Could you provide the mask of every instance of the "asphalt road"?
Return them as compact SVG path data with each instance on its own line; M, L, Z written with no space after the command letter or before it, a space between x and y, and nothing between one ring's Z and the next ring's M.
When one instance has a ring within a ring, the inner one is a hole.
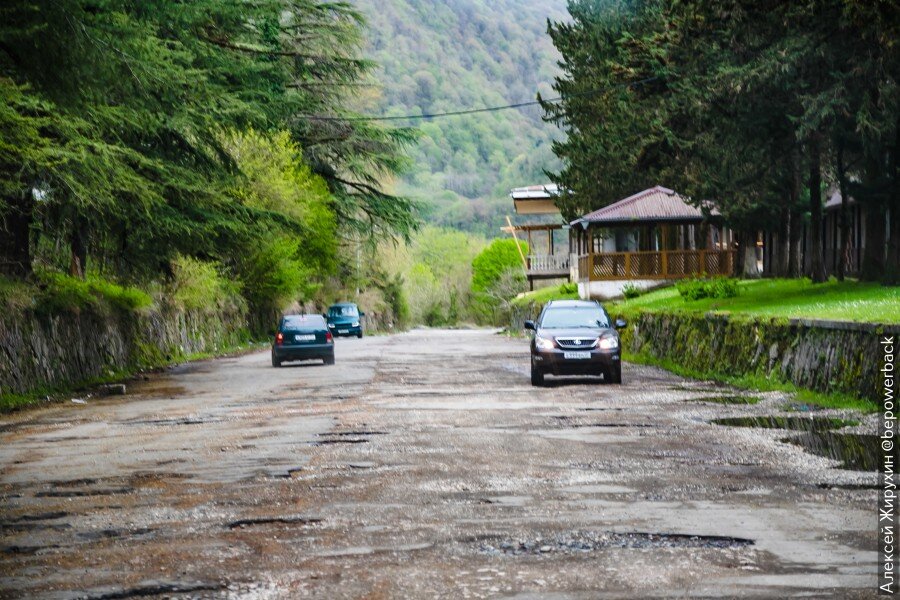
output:
M785 399L774 393L755 405L725 405L702 401L723 391L649 367L625 364L622 387L577 378L539 389L529 385L527 343L485 331L418 330L397 336L338 340L336 366L306 365L273 369L267 352L184 365L130 386L128 396L61 405L0 420L0 596L51 598L211 597L240 598L550 597L554 598L744 596L873 597L876 577L874 475L833 468L835 463L779 441L785 433L709 424L715 417L771 413L781 408Z

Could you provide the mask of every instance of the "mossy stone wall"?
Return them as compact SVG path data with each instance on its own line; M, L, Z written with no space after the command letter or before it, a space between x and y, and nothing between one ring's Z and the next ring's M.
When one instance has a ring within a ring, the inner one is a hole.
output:
M880 341L882 335L898 335L900 327L858 323L829 321L745 318L723 315L640 313L631 317L628 327L622 333L623 349L677 362L687 368L701 372L738 376L757 375L820 392L842 392L875 401L879 399Z
M0 316L0 393L22 394L38 390L72 386L125 371L163 365L196 353L216 352L248 340L246 316L242 314L215 314L185 311L172 308L137 312L95 309L68 312L50 315L32 312Z

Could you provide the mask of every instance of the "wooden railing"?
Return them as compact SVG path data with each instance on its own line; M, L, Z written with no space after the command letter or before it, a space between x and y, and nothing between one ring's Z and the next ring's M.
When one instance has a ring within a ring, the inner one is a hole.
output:
M528 274L555 273L568 272L569 268L569 256L561 254L559 255L531 255L527 256Z
M671 250L667 251L624 252L598 253L579 256L579 278L584 281L647 279L673 279L701 275L732 275L734 263L734 250Z

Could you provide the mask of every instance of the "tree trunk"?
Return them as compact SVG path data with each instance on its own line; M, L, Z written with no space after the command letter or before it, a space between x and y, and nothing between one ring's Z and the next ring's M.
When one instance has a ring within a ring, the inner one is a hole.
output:
M84 278L87 266L87 222L82 216L76 216L73 220L72 228L70 236L70 249L71 253L70 266L70 275L74 277Z
M885 252L886 208L883 202L877 196L870 193L866 199L864 207L865 245L860 275L860 279L873 280L879 280L885 275ZM883 170L879 159L874 156L867 156L862 188L869 190L877 190L879 181L883 175Z
M20 278L28 277L32 272L30 248L31 242L30 228L33 218L34 202L29 191L20 196L7 197L7 209L0 219L0 273L13 277Z
M788 276L790 268L789 264L790 258L790 231L791 213L789 205L784 205L781 209L779 227L775 239L776 239L773 257L773 265L774 275L778 277L784 277Z
M887 259L883 283L895 285L900 283L900 192L898 178L898 172L900 172L900 159L898 149L900 145L900 117L895 130L895 143L888 175L893 184L889 196L889 221L890 225L887 252Z
M840 216L839 220L840 230L840 238L839 247L840 251L837 269L837 280L843 281L850 264L850 239L848 206L849 198L844 157L844 146L842 141L838 146L837 153L837 173L841 197Z
M803 260L801 251L802 223L802 214L798 209L800 202L801 179L800 170L801 169L799 148L795 145L791 151L791 171L790 206L788 277L800 277L803 270L802 266Z
M821 173L821 139L819 134L813 134L810 140L809 150L810 154L809 186L811 220L810 225L810 242L807 250L810 254L810 276L813 283L821 283L826 281L824 254L822 246L822 207L821 186L822 182Z
M757 236L757 232L753 231L742 231L740 235L740 252L743 256L742 261L742 270L740 272L744 278L760 278L760 272L757 260L756 246Z

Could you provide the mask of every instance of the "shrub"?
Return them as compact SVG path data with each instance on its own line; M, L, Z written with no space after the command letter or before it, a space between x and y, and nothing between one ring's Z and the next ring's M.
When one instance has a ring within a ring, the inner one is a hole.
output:
M120 310L129 311L133 311L149 307L152 303L152 299L149 294L135 287L123 286L92 276L87 282L91 291L101 296L112 305Z
M632 299L637 297L642 294L642 289L635 285L631 283L627 283L622 287L623 296L627 299Z
M476 292L485 292L501 279L504 273L513 269L521 269L521 259L519 251L516 247L516 241L512 239L496 239L475 257L472 264L472 290ZM528 253L528 245L522 241L518 243L524 255Z
M574 294L578 293L578 284L574 282L564 283L559 286L559 292L562 294Z
M259 247L242 261L240 267L240 275L245 296L256 311L279 311L294 301L303 301L309 299L319 286L313 282L313 273L300 257L298 241L286 236L281 236L261 243Z
M67 311L77 311L89 308L97 309L106 306L125 311L133 311L152 305L152 299L148 294L134 287L122 286L93 275L84 280L57 272L44 271L37 274L40 284L35 304L38 311L46 313L55 313Z
M724 277L716 277L709 279L692 278L683 280L677 283L676 287L682 299L694 301L704 298L729 298L737 296L739 292L738 282L736 279Z
M171 263L173 275L172 287L173 289L172 298L176 305L187 310L195 310L214 311L235 308L241 305L239 294L239 286L220 274L221 267L218 263L211 261L204 261L186 256L178 256Z

